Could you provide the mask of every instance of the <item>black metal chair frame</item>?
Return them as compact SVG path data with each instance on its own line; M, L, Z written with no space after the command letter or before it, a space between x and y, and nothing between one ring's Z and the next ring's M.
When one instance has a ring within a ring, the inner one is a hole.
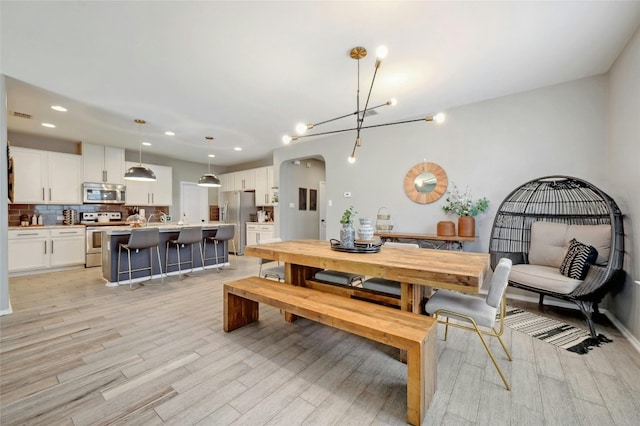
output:
M507 257L515 264L527 263L531 239L531 224L536 221L558 222L573 225L594 225L607 224L611 226L611 249L606 265L591 265L584 281L570 294L561 294L532 287L510 280L510 286L538 293L541 306L545 295L575 303L586 319L592 337L597 338L592 314L598 313L598 305L606 294L624 283L625 275L623 267L624 255L624 240L623 215L614 200L604 192L588 182L574 177L556 175L535 179L525 183L511 192L501 204L494 219L489 246L492 270L496 266L500 258Z

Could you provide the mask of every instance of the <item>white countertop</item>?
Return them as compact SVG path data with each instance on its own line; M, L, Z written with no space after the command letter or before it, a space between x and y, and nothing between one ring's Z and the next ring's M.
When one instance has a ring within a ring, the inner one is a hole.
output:
M157 222L153 222L139 228L134 228L130 226L111 226L105 227L104 231L109 235L121 235L129 233L133 229L158 228L162 232L176 232L185 227L196 227L200 226L205 230L215 229L222 225L234 225L226 223L213 221L206 223L192 223L180 225L176 222L169 223L165 224Z
M61 224L59 225L47 225L25 226L10 226L9 225L8 230L25 230L29 229L34 230L48 229L71 228L85 228L85 225L65 225Z

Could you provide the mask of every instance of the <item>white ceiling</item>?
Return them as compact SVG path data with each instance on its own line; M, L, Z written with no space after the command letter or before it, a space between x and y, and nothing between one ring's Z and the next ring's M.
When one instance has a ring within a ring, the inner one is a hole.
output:
M327 1L161 2L25 2L2 1L0 5L1 25L1 72L8 76L8 129L137 150L142 137L154 145L142 151L206 164L209 152L217 156L211 164L225 166L269 158L285 133L292 134L296 122L316 122L356 111L357 62L347 57L350 49L361 44L371 52L361 63L361 108L374 70L374 50L382 43L390 50L376 77L371 104L376 105L396 96L399 104L367 119L364 125L416 118L457 106L607 72L640 24L640 1L564 2L413 2L403 1L331 2ZM68 113L58 113L48 108L53 103L67 105ZM339 128L354 127L354 117L335 124ZM32 120L12 117L14 111L32 114ZM142 117L148 124L141 130L132 120ZM39 126L43 120L57 124L55 130ZM164 130L173 130L177 136L164 136ZM212 143L205 140L206 134L216 137Z

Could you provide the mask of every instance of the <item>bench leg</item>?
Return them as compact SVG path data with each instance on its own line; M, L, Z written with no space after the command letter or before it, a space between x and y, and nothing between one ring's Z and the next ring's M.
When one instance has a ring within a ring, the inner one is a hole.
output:
M224 288L224 301L223 326L225 332L229 332L255 321L259 319L259 303L242 297L229 292L226 286Z
M407 351L407 423L414 425L421 425L427 410L433 398L436 389L437 373L437 354L436 327L433 327L421 345L417 345Z

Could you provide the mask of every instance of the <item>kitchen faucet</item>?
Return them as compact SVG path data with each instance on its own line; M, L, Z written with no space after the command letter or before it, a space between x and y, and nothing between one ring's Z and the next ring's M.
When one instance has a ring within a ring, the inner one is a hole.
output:
M148 219L147 220L146 225L147 227L150 221L151 223L151 218L155 216L154 215L153 213L151 214L150 215Z

